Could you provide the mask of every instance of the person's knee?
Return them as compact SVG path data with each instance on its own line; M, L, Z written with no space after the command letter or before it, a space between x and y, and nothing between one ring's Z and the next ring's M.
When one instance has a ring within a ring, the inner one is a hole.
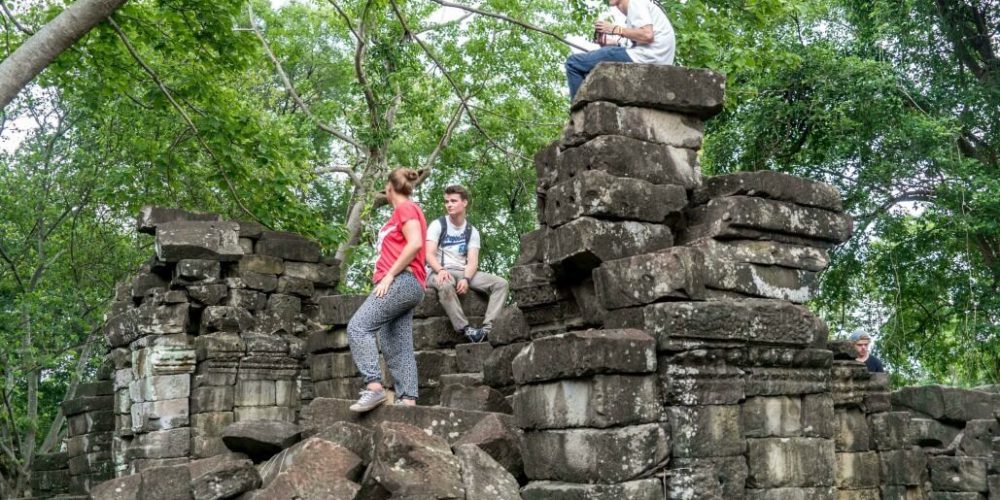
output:
M509 285L508 281L502 278L498 278L498 280L494 287L495 290L505 292L509 291Z
M581 58L580 54L572 54L566 59L565 66L567 72L574 71L579 71L581 63Z

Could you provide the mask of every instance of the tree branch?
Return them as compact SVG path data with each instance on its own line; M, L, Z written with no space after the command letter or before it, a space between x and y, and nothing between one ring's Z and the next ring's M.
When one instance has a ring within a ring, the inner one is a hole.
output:
M347 174L350 179L355 186L363 188L364 187L362 182L353 168L346 166L327 166L319 169L315 171L316 174L331 173L342 173Z
M366 52L366 43L364 39L364 18L358 29L355 29L350 19L338 4L333 0L328 0L344 21L350 31L354 36L357 44L354 59L354 64L356 76L362 89L369 112L372 127L378 129L377 106L373 91L364 71L363 63ZM370 1L363 7L366 13L371 3Z
M9 18L16 28L23 33L30 36L34 35L35 32L19 23L19 22L3 0L0 0L0 7L3 11L7 18Z
M247 7L250 25L253 32L260 41L267 55L274 65L281 79L286 90L293 99L297 105L321 130L350 144L363 156L367 155L362 145L352 138L328 125L320 121L312 112L296 91L282 65L270 47L269 44L261 32L254 19L252 7L249 3Z
M240 209L256 221L268 228L271 226L259 218L244 205L233 184L224 170L218 163L218 158L202 137L198 129L185 111L177 102L157 74L141 58L125 34L113 19L108 18L108 22L121 40L132 57L143 69L155 83L194 134L196 139L209 156L213 159L229 190Z
M568 41L553 32L501 14L494 13L444 0L430 0L445 7L450 7L501 20L517 25L529 30L544 34L566 45L586 52L588 49Z
M490 145L510 156L515 156L530 161L530 159L519 153L509 150L498 143L485 131L472 111L470 107L469 98L462 92L457 83L436 56L424 43L420 38L414 35L410 29L395 0L390 0L390 3L396 16L399 20L405 32L412 37L442 73L463 105L473 127L477 129Z

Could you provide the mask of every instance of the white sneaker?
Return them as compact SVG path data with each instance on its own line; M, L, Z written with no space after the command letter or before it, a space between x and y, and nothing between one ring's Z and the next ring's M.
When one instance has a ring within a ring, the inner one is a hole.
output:
M385 391L378 391L378 392L365 389L359 392L360 397L357 402L350 406L350 411L362 413L370 411L377 407L386 401L386 396Z

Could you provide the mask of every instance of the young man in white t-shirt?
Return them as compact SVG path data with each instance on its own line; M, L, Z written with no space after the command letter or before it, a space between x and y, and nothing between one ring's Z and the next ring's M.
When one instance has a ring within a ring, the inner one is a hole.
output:
M586 76L599 62L629 62L673 65L675 52L675 35L671 24L663 11L650 0L609 0L610 6L616 7L626 15L625 27L611 22L600 20L594 23L595 32L605 36L600 38L607 40L604 47L593 51L571 55L566 62L566 70L571 100L573 99Z
M472 342L482 342L491 331L493 323L505 303L508 292L508 283L503 278L478 270L479 251L481 247L480 233L466 219L466 212L469 201L468 191L462 186L452 185L445 189L444 200L447 216L429 223L426 240L426 260L430 270L428 285L437 290L439 300L449 317L455 330L466 335ZM471 289L489 294L489 301L482 328L475 328L470 325L462 309L458 296L466 293ZM447 228L442 228L442 221Z

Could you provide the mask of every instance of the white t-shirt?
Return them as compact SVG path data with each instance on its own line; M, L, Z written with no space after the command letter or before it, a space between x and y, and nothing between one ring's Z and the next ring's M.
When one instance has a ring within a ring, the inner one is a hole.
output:
M675 53L675 35L671 24L663 11L650 0L629 0L628 11L626 15L626 26L630 28L639 28L649 25L653 26L653 43L645 45L638 43L633 47L626 50L633 62L640 63L665 64L673 64Z
M467 219L461 227L454 226L449 218L445 217L447 228L446 236L438 248L437 257L440 263L445 269L463 271L468 263L468 248L477 248L481 248L480 235L477 229L473 226L467 249L464 236L468 223ZM440 239L441 231L440 219L435 219L428 227L426 240L437 243Z

